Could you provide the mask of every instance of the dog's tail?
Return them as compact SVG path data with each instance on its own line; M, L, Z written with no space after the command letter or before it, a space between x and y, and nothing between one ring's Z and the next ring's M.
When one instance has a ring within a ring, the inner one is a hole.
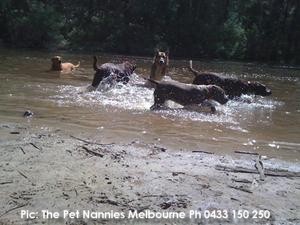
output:
M189 67L191 70L193 66L192 65L192 60L189 60Z
M192 60L190 60L189 63L189 70L196 76L199 72L197 70L193 69L192 62Z
M97 61L97 57L95 56L93 56L93 67L96 72L98 70Z
M77 65L74 65L75 68L78 68L80 65L80 60Z

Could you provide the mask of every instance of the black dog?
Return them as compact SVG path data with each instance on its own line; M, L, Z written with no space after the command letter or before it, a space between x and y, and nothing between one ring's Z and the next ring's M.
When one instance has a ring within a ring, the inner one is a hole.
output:
M97 88L100 83L103 79L108 77L112 75L116 82L121 82L125 84L129 82L131 76L136 68L136 65L134 65L127 61L123 63L119 64L108 63L102 64L99 68L97 65L97 58L95 55L94 58L93 67L96 72L93 79L92 84L92 88Z
M148 80L156 85L154 95L154 103L152 107L151 105L151 110L162 108L167 100L170 100L184 106L202 105L210 107L212 112L216 111L214 106L207 100L215 100L221 104L225 104L228 100L223 89L215 85L198 85L186 84L178 82L156 81L150 79Z
M218 74L206 72L199 72L192 68L192 61L190 60L189 70L195 75L195 79L193 80L193 84L200 85L212 85L210 84L216 85L222 88L229 97L231 100L235 97L239 97L243 94L253 94L263 96L268 96L272 93L270 89L269 89L264 85L258 82L245 81L235 78L231 78L223 77Z

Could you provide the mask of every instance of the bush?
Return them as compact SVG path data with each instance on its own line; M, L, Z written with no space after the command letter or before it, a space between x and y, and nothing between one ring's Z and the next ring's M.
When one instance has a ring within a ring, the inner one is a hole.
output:
M239 21L238 16L236 13L232 13L224 24L223 29L220 36L221 36L221 41L219 44L217 52L218 52L221 58L230 59L234 58L237 59L242 59L246 56L245 55L247 40L246 33L242 25L241 21Z
M38 1L30 1L30 4L28 4L28 9L17 9L11 10L8 16L8 27L10 28L8 31L10 39L10 43L16 46L21 47L43 48L52 46L63 43L64 39L59 30L63 27L62 16L57 13L52 7Z

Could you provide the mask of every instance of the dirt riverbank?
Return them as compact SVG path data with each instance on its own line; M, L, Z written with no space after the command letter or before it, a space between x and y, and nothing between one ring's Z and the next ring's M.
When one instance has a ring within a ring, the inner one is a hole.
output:
M153 144L145 143L141 140L134 140L130 143L103 143L99 140L91 140L87 137L70 135L67 131L51 129L33 129L27 125L8 124L0 124L0 224L157 224L300 224L300 168L299 163L293 163L272 159L265 158L261 159L264 169L265 179L259 173L260 169L256 169L260 164L257 155L241 154L234 156L223 156L211 154L207 152L175 151ZM110 219L108 213L123 213L127 217L129 212L185 212L185 219ZM91 212L108 212L106 218L83 218L83 210ZM49 219L43 218L42 210L59 213L59 219ZM71 219L69 214L63 219L64 210L79 212L75 219ZM190 218L191 211L196 210L201 213L202 218ZM238 210L249 214L249 219L238 218ZM27 215L20 215L26 212L36 212L34 219L30 219ZM222 219L214 218L213 212L222 213ZM263 218L259 218L260 213L264 213ZM210 213L210 219L204 218ZM228 219L224 214L228 211Z

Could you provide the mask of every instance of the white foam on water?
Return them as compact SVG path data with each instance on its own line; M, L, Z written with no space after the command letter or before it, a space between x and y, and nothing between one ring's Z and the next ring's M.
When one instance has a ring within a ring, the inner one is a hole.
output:
M141 113L150 111L150 108L153 104L153 93L154 89L149 89L143 86L144 80L134 73L133 77L127 85L121 83L107 82L102 82L99 86L97 91L86 92L86 87L76 87L69 85L60 85L57 94L51 98L60 105L64 105L68 104L77 105L85 107L101 108L114 107L120 110L128 110ZM218 123L225 124L229 124L228 128L242 132L247 132L247 130L239 126L239 116L243 111L256 110L259 108L273 110L277 107L282 105L284 103L273 100L269 97L268 98L253 96L242 96L242 101L231 100L225 105L216 104L217 113L214 114L202 112L188 111L181 106L173 102L168 101L167 105L169 108L152 112L164 117L167 117L174 120L187 120ZM250 100L251 104L248 103Z

